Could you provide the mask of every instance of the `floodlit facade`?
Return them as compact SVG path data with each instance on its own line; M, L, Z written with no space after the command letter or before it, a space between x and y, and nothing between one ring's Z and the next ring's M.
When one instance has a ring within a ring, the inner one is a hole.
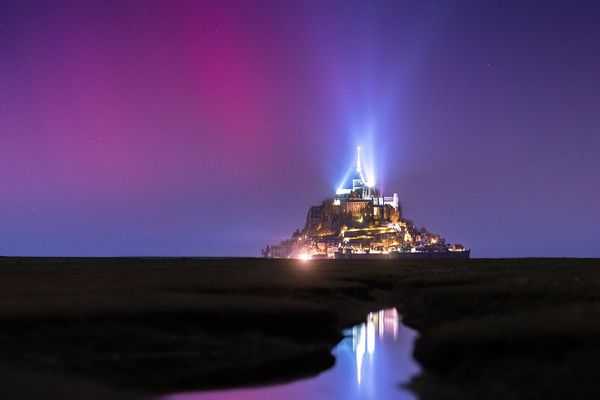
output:
M347 186L338 189L333 198L325 199L321 205L309 207L304 229L295 231L291 238L262 250L263 256L271 258L375 258L468 258L471 252L460 245L449 244L440 236L429 232L424 228L417 228L410 220L403 218L401 206L397 193L390 196L383 196L378 188L364 178L361 165L360 148L358 148L356 169Z

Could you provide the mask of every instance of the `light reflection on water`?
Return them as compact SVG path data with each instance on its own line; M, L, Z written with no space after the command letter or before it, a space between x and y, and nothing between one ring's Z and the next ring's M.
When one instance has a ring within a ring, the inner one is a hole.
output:
M283 399L287 400L322 399L388 399L415 400L415 395L400 386L409 382L420 370L418 365L412 356L414 342L417 336L417 332L402 324L395 308L368 314L366 321L344 332L347 337L338 344L333 351L336 361L335 366L315 377L277 385L251 388L183 393L166 396L162 400L266 400Z

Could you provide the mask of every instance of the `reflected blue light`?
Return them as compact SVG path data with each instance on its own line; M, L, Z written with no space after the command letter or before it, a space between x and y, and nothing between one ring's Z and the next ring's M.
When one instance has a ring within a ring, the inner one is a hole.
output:
M416 396L401 385L407 384L421 370L412 356L414 342L417 337L416 331L404 326L396 309L387 309L367 315L366 321L345 331L346 336L333 351L336 361L333 368L314 377L284 384L252 388L246 388L177 394L163 397L159 400L253 400L257 399L316 400L343 399L348 400L393 399L402 400L415 400ZM312 326L305 329L316 329Z

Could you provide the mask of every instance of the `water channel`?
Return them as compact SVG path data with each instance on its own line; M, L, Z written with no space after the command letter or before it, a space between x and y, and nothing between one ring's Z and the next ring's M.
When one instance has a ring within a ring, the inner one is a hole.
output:
M310 399L314 400L335 399L355 400L364 399L386 399L415 400L416 396L404 387L420 370L419 366L412 356L414 343L418 333L403 324L396 309L386 309L368 315L365 321L345 331L345 338L336 346L332 352L336 359L334 367L314 377L299 380L288 383L259 387L180 393L165 396L161 400L273 400L277 399L294 400Z

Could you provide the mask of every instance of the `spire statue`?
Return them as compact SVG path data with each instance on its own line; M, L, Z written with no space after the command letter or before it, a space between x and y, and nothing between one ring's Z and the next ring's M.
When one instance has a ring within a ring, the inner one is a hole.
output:
M361 149L359 145L357 148L357 159L356 172L360 178L363 183L367 183L366 182L362 173L361 163L360 152Z

